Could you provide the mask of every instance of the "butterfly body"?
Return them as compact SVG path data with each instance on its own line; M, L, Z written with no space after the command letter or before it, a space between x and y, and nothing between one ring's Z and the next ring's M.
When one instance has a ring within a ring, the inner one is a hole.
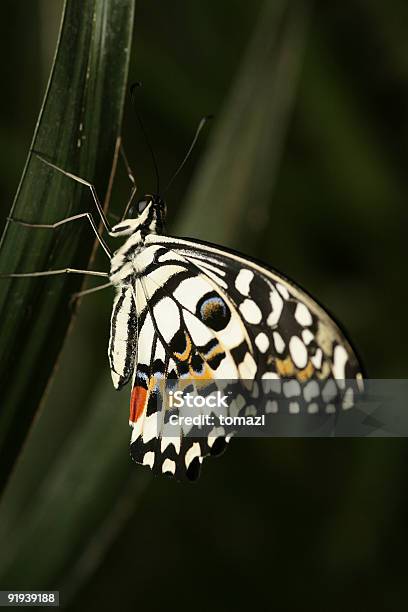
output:
M136 205L136 219L131 215L112 228L111 235L126 237L126 242L112 255L110 279L117 290L112 312L109 357L113 383L118 390L131 381L130 424L132 428L131 454L134 459L160 473L167 473L178 478L197 478L204 455L218 453L233 432L214 427L204 431L181 427L170 435L163 434L172 411L165 403L164 389L182 380L190 389L205 388L209 393L216 383L227 385L233 397L231 410L239 414L268 409L259 398L259 383L271 380L279 385L279 391L289 400L292 412L330 412L341 394L344 409L353 406L352 391L345 387L345 379L361 380L361 369L351 346L333 320L311 297L278 273L238 254L210 244L162 235L166 206L159 196L147 196ZM242 389L233 386L235 381L242 383Z

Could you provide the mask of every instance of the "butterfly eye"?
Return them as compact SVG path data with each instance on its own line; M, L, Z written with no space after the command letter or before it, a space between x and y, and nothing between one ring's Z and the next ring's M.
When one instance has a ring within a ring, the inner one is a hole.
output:
M150 202L150 200L140 200L137 205L138 213L139 214L141 214L145 209Z
M139 201L132 204L129 208L127 215L130 218L134 218L141 214L145 209L151 202L151 200L149 199L144 199Z

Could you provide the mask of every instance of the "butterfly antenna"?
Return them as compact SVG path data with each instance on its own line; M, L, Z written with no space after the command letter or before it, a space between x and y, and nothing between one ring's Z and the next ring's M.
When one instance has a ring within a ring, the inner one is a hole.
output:
M150 152L155 172L156 180L156 193L159 194L160 190L160 179L159 174L158 167L155 155L143 123L140 115L137 108L136 99L136 95L135 93L136 89L142 86L141 82L135 82L130 89L131 99L133 104L137 119L144 137L147 146Z
M163 193L166 193L172 184L175 179L181 171L185 165L189 158L198 140L200 133L204 127L207 122L213 118L213 115L203 116L200 121L196 130L194 137L186 154L184 158L175 172L168 183Z

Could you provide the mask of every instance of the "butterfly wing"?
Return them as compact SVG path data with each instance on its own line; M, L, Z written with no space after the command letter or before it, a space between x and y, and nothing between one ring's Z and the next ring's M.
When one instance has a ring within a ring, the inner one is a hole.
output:
M321 380L328 379L362 379L362 369L350 342L330 315L308 294L279 273L239 254L207 243L163 236L149 236L146 244L161 245L199 270L208 278L213 281L221 295L227 295L238 311L256 353L257 377L265 377L269 372L284 377L296 377L300 382L315 377Z
M253 398L260 396L256 381L278 380L283 395L289 399L291 412L332 410L340 395L344 409L353 405L353 389L346 386L346 379L362 380L361 370L357 357L345 335L324 309L307 294L281 275L236 253L202 242L153 235L147 237L144 251L137 257L134 289L139 330L135 350L130 422L133 427L131 449L133 458L138 462L148 465L155 471L181 477L197 477L203 456L221 449L233 431L201 427L198 436L181 426L175 433L164 435L172 409L166 403L169 391L176 381L185 380L187 385L212 393L220 382L229 381L231 393L235 400L230 407L237 414L254 407ZM238 381L246 381L240 388Z

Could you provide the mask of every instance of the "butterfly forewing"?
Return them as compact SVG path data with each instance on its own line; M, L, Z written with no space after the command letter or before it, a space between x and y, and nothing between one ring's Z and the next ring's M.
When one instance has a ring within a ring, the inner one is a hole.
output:
M215 284L220 295L229 298L240 316L242 324L251 340L257 357L257 376L261 377L269 372L283 376L295 375L299 380L306 380L314 376L318 378L352 379L361 377L361 368L353 349L343 333L324 309L310 296L290 281L276 272L237 254L206 243L193 242L176 238L151 236L146 243L161 244L191 265L192 269L198 269Z

